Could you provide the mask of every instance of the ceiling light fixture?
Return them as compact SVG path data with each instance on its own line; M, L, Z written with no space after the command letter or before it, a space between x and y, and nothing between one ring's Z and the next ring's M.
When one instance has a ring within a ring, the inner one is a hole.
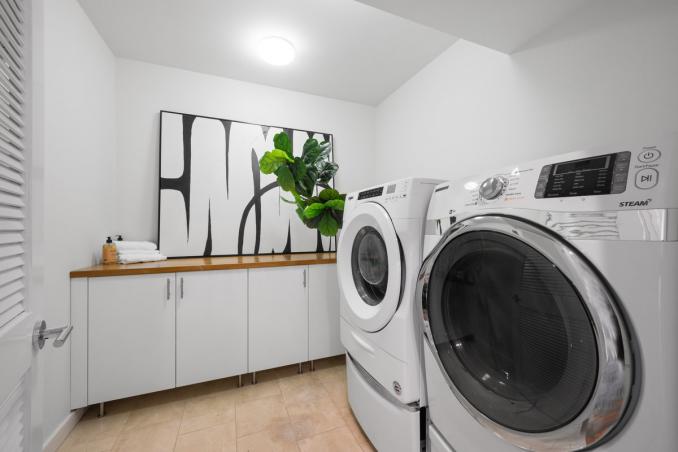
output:
M282 66L289 64L295 59L295 48L289 41L283 38L275 36L270 36L261 40L259 46L259 53L262 59L271 65Z

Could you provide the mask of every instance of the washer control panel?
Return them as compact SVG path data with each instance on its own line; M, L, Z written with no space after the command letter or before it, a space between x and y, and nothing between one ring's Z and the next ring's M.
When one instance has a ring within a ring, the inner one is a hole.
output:
M595 195L620 194L626 190L631 158L631 151L620 152L579 159L560 162L543 166L538 177L535 193L535 198L556 198Z
M678 149L678 134L670 134L650 143L637 142L613 147L599 147L521 163L450 182L437 188L431 202L441 199L441 209L451 215L476 209L521 208L536 208L560 212L608 211L635 209L678 209Z

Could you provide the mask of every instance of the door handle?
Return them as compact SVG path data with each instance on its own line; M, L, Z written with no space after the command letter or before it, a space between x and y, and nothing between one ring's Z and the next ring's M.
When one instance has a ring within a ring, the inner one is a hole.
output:
M182 276L180 279L180 298L183 299L184 297L184 279Z
M171 293L170 283L171 284L170 278L167 278L166 283L166 299L170 301Z
M43 319L35 324L33 332L33 346L35 350L42 350L47 339L54 338L53 346L57 348L61 347L66 341L70 335L73 329L73 325L67 325L63 327L50 329L46 329L46 323Z
M307 272L305 268L303 271L303 287L305 288L307 285Z

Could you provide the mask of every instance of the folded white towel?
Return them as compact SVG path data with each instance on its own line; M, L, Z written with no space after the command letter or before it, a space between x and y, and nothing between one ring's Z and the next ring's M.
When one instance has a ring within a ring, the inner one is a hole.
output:
M159 254L161 253L157 250L144 250L133 249L129 250L117 250L118 257L119 256L123 255L140 254Z
M152 262L165 260L168 258L156 251L157 252L152 251L150 252L126 253L118 254L118 262L122 264L136 263L145 262Z
M147 241L114 241L114 243L118 252L123 251L152 251L157 250L157 244Z

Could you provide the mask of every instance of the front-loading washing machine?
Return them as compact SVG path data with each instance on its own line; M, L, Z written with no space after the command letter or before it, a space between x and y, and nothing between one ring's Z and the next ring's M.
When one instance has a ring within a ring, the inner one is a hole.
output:
M429 419L428 450L465 452L556 451L589 450L623 452L668 452L678 450L678 215L678 157L675 136L656 142L578 152L516 165L436 187L427 216L425 258L417 283L417 296L422 306L425 372Z
M397 452L412 452L421 450L422 431L421 408L424 401L423 378L421 362L422 335L418 309L413 302L417 275L422 259L423 227L430 196L439 180L408 178L365 189L346 195L344 222L337 248L337 270L341 294L340 311L340 333L342 342L347 352L347 377L349 402L356 418L374 446L380 451Z

